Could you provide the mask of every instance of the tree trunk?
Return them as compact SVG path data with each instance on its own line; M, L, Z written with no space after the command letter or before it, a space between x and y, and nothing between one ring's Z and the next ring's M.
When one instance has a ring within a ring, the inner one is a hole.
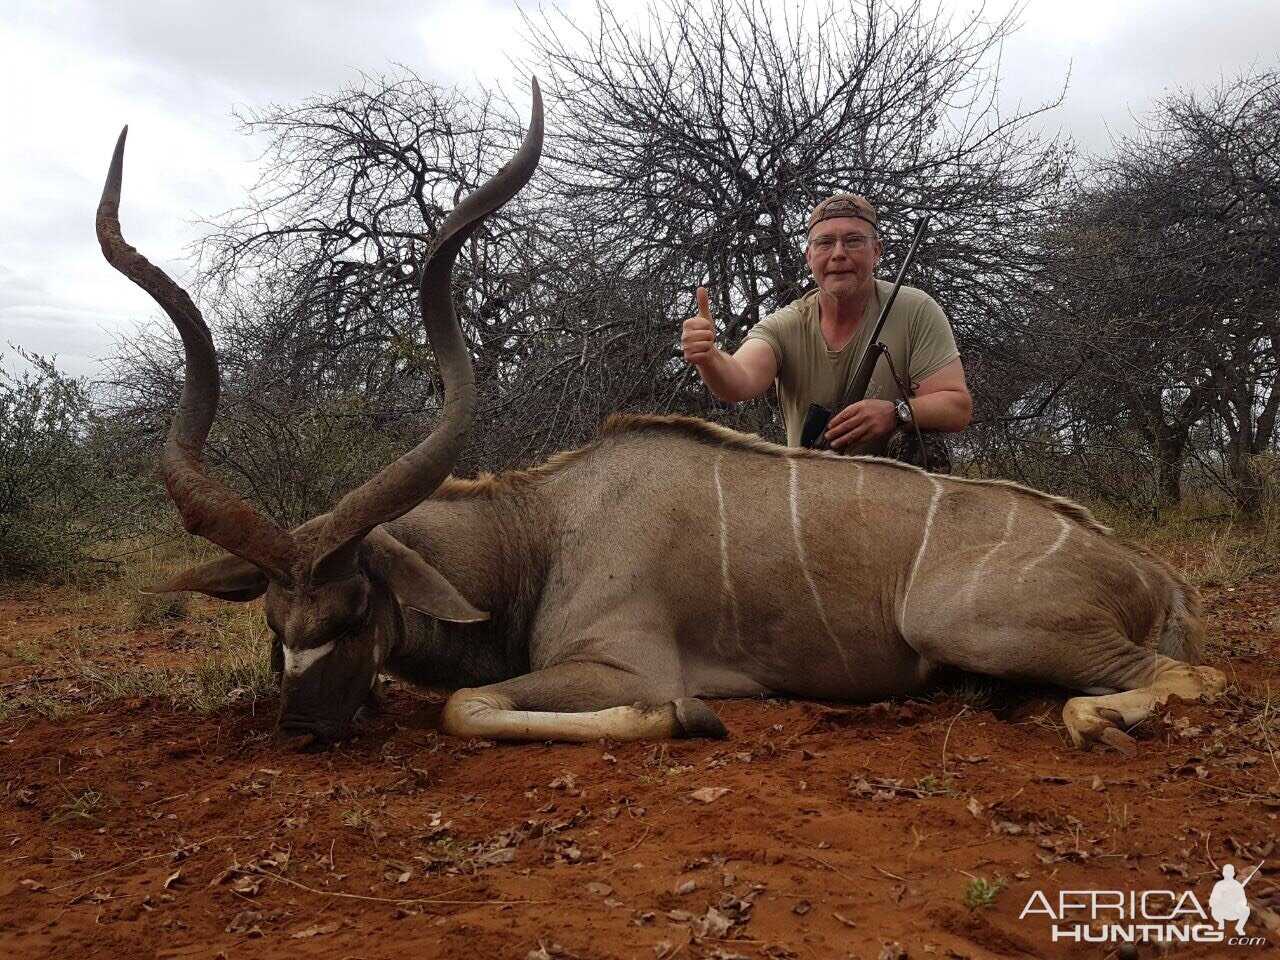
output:
M1234 438L1228 450L1228 465L1232 482L1232 497L1238 509L1248 516L1255 517L1261 513L1263 504L1262 479L1257 465L1257 461L1247 443L1242 442L1243 438Z
M1158 501L1161 506L1171 506L1179 504L1182 498L1181 481L1181 468L1185 453L1185 432L1175 435L1163 434L1157 438L1155 448L1157 464L1157 491Z

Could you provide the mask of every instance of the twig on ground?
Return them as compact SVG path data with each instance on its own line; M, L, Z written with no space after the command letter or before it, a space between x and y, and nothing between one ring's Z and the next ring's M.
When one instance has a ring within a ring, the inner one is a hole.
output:
M458 906L497 906L542 904L552 902L544 900L452 900L436 898L388 898L337 891L329 891L308 886L279 874L261 871L238 871L251 875L257 875L289 885L313 894L359 900L392 904L424 904Z
M815 855L806 853L805 852L804 856L820 864L852 884L857 882L854 879L823 859Z
M983 845L994 842L1002 838L1000 834L978 840L969 842L948 848L944 848L941 852L946 853L954 852L959 850Z
M82 878L73 879L49 888L50 892L72 885L86 883L90 881L140 863L173 856L174 850L150 855L133 860ZM209 844L219 840L230 839L252 839L252 837L235 837L228 835L215 836L193 844L187 844L180 849L186 849L192 847L205 847Z
M965 706L953 717L947 727L942 746L941 757L941 765L944 778L947 773L947 746L952 729L956 721L967 712L969 708Z
M882 874L888 877L903 883L907 883L906 878L900 876L890 872L878 866L873 865L874 869L875 869Z
M632 844L620 851L620 854L629 852L639 846L647 837L650 831L650 825L646 824L643 832L640 838Z

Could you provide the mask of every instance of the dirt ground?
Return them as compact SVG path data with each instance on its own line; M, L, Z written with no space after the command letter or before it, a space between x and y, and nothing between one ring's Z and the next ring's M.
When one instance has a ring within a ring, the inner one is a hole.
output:
M1061 692L967 686L929 701L854 706L770 700L713 702L732 734L730 741L571 745L498 745L437 735L440 700L387 681L385 711L342 748L318 755L290 754L270 740L275 702L240 700L206 716L181 709L162 696L116 698L60 720L28 708L0 712L0 957L222 957L733 958L863 958L1112 957L1115 947L1052 942L1045 915L1018 917L1038 889L1055 905L1061 890L1192 890L1204 905L1224 863L1262 870L1249 882L1249 935L1267 944L1176 946L1176 957L1272 956L1280 937L1280 661L1280 578L1256 577L1203 590L1213 638L1211 656L1235 681L1225 700L1213 705L1178 703L1139 730L1140 756L1075 752L1060 725ZM29 652L93 613L48 615L46 597L29 589L0 599L0 694L78 695L78 682ZM179 661L194 639L181 622L123 636L141 663ZM1148 944L1138 956L1164 955Z

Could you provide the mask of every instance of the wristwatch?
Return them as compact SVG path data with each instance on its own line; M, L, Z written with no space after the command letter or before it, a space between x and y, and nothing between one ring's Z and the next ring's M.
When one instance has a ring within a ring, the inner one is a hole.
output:
M913 412L909 404L906 400L900 400L895 403L895 415L897 422L901 425L906 425L911 423L913 419Z

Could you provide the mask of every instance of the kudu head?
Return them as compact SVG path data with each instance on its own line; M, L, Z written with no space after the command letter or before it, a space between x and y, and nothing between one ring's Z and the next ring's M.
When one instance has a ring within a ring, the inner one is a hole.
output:
M185 349L185 384L162 454L162 476L187 530L225 548L232 555L186 570L155 592L198 591L220 599L242 602L264 595L267 620L274 634L273 665L282 676L278 733L323 743L343 738L367 697L390 648L390 637L404 606L443 620L466 623L486 619L437 570L377 526L404 515L432 494L454 466L474 417L476 398L473 369L451 300L451 271L459 250L476 227L524 186L537 166L543 138L543 110L538 83L534 79L532 121L515 159L458 205L440 229L421 269L419 304L428 339L435 352L445 390L442 417L430 436L341 500L333 510L291 531L283 530L202 470L202 451L216 412L220 387L215 347L202 315L184 290L123 240L118 217L126 126L117 143L96 216L97 235L106 260L157 300L178 329Z

